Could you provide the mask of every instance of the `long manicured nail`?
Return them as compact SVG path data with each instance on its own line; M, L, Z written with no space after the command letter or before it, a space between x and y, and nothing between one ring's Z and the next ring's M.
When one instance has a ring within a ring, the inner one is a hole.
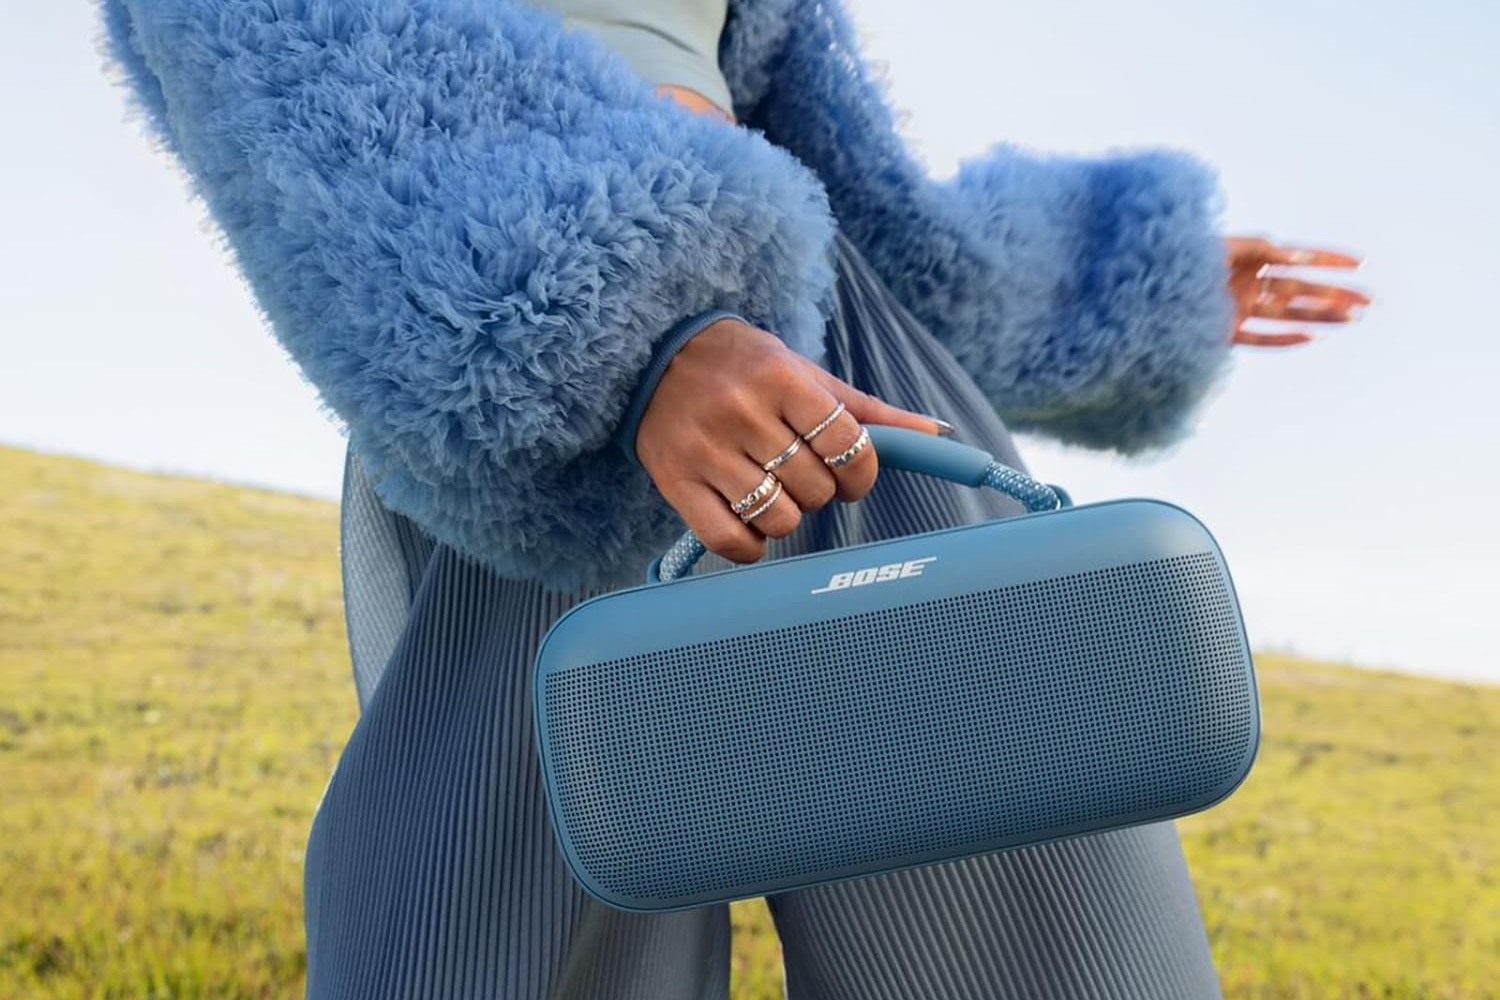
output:
M938 425L938 434L942 436L952 436L955 432L955 428L951 423L931 415L924 415L927 419L931 420Z

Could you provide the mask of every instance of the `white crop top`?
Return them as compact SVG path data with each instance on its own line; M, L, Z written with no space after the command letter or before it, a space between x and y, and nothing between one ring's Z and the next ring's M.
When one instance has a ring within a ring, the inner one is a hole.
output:
M727 111L733 109L729 88L718 64L718 45L727 14L727 0L532 0L536 5L562 14L566 27L588 29L606 47L622 55L635 72L653 85L671 84L695 90Z

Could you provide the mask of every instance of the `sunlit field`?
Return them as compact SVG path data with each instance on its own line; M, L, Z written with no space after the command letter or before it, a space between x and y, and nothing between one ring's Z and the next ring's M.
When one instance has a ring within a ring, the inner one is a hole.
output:
M136 473L77 459L0 449L0 998L300 997L305 966L300 910L302 852L311 814L356 715L340 602L336 506L329 502L212 482ZM1257 660L1265 718L1261 753L1252 776L1228 803L1180 823L1227 995L1233 999L1500 998L1500 691L1265 655ZM735 904L734 998L781 1000L779 949L763 904Z

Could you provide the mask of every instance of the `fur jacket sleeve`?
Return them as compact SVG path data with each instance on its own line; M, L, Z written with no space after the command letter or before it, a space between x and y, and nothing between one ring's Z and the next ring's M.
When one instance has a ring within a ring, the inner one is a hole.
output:
M852 24L838 0L735 0L720 57L735 93L737 116L817 169L841 227L902 302L954 353L1012 429L1038 431L1069 442L1131 454L1184 437L1197 405L1223 372L1229 351L1233 317L1224 246L1216 231L1219 200L1215 177L1206 166L1182 152L1153 150L1089 158L1033 155L1005 145L966 163L947 184L930 180L902 143L880 85L859 53Z
M150 137L175 156L214 220L270 328L340 422L380 498L443 542L505 574L568 589L636 582L646 562L683 528L646 474L610 441L656 340L683 316L726 308L779 335L795 350L820 361L823 318L830 301L833 215L907 305L953 350L1011 423L1126 452L1175 439L1220 367L1228 345L1228 305L1206 171L1183 156L1159 152L1093 160L1039 159L1002 148L943 185L928 181L896 136L887 104L855 50L847 18L833 0L735 0L720 52L745 128L728 128L658 98L612 53L547 12L510 0L99 0L105 49Z
M811 171L758 134L717 123L663 100L590 36L563 30L557 16L508 0L101 0L106 51L125 78L132 106L158 144L175 154L217 225L272 331L341 423L377 495L443 542L505 574L567 588L639 582L645 566L684 526L642 468L627 460L611 436L656 339L683 317L717 307L740 314L818 361L832 284L832 221L824 192Z

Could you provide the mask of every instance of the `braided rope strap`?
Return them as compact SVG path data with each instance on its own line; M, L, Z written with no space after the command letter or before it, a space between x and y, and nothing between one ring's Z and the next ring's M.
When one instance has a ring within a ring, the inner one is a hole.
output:
M994 461L986 468L980 484L996 490L1014 499L1030 512L1045 512L1071 506L1072 502L1067 492L1060 487L1043 483L1000 462ZM707 549L694 532L688 529L648 570L648 582L668 582L687 574Z
M1044 512L1071 505L1071 500L1062 488L1042 483L996 460L990 464L983 477L982 483L1014 499L1031 512Z
M700 541L694 532L688 530L663 554L654 566L658 579L663 582L675 579L685 574L707 550L706 546ZM648 573L648 580L653 578Z

